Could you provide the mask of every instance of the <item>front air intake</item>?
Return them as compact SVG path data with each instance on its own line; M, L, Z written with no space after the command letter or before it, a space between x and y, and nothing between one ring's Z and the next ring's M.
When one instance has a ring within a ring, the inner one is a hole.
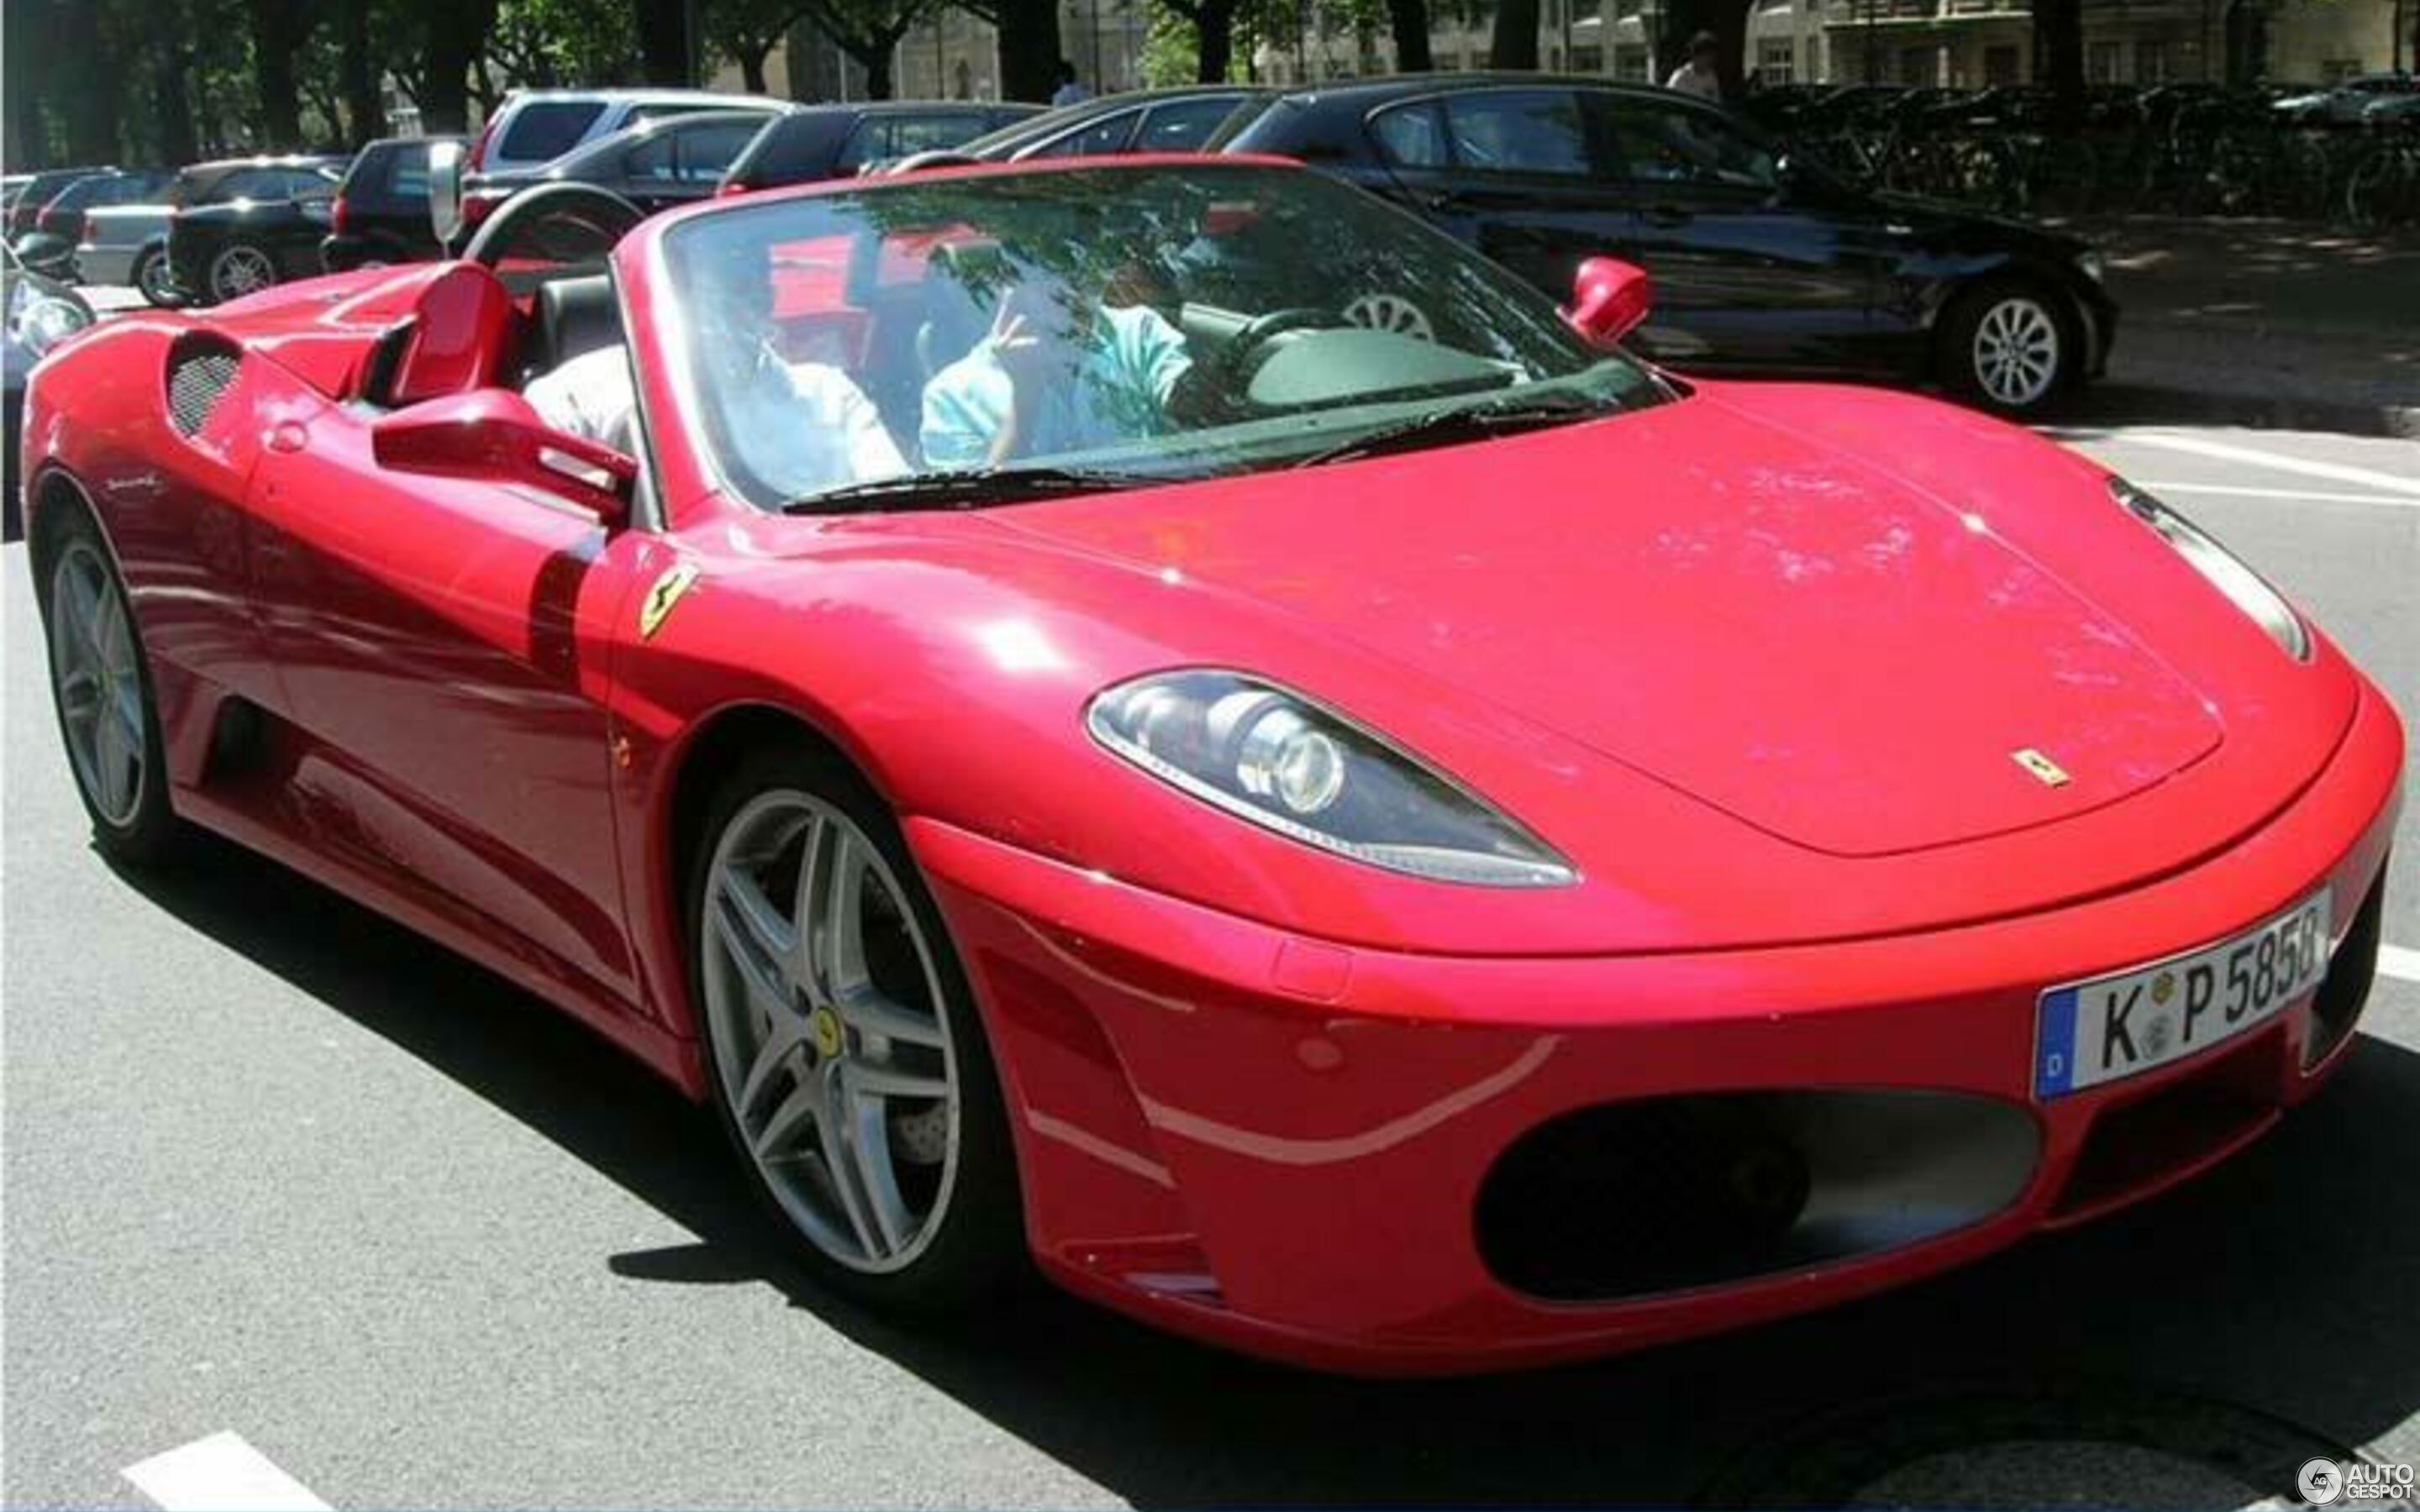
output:
M167 370L166 400L170 422L180 435L191 438L201 433L236 377L241 358L234 347L209 338L181 342L171 353Z

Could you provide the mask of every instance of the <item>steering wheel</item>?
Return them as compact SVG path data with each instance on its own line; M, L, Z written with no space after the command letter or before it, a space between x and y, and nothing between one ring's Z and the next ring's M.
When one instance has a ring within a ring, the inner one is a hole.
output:
M563 181L536 187L510 197L479 226L464 250L464 258L493 270L510 255L548 264L571 265L600 260L622 237L644 219L644 213L629 201L601 187L578 181Z
M1335 316L1329 312L1305 307L1282 307L1251 318L1229 338L1221 357L1237 389L1248 388L1251 378L1265 357L1265 349L1274 337L1293 331L1334 324Z

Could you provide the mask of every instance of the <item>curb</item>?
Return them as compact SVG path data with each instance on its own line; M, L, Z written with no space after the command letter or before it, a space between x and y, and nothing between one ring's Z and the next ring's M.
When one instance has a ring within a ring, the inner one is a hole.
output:
M2163 385L2102 380L2092 384L2060 414L2051 418L2052 424L2187 424L2257 429L2323 431L2363 437L2420 440L2420 405L2374 404L2294 396L2233 393Z

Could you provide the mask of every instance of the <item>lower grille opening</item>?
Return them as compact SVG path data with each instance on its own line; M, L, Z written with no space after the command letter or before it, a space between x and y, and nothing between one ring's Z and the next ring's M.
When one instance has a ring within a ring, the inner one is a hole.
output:
M2379 958L2387 867L2384 863L2348 931L2332 956L2327 973L2314 998L2303 1062L2305 1071L2319 1064L2350 1034L2372 990Z
M2132 1102L2102 1112L2094 1120L2055 1212L2057 1220L2079 1218L2127 1200L2139 1193L2224 1155L2262 1131L2278 1117L2277 1091L2283 1039L2273 1031L2255 1035L2252 1042L2186 1078Z
M1881 1252L1970 1226L2015 1203L2031 1179L2040 1155L2038 1126L2025 1108L1987 1099L1934 1092L1862 1090L1705 1094L1605 1104L1559 1117L1526 1134L1500 1157L1481 1188L1474 1217L1482 1258L1498 1280L1522 1292L1553 1301L1604 1301L1724 1283Z

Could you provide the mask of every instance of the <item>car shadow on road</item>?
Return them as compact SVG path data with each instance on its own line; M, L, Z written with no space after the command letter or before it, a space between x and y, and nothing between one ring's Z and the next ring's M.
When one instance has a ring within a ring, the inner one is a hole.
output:
M166 874L127 874L156 903L544 1135L696 1236L688 1245L598 1257L617 1274L645 1285L762 1285L1136 1504L1186 1506L1554 1504L1834 1505L1917 1459L2013 1441L2133 1444L2203 1466L2230 1484L2288 1497L2301 1458L2370 1442L2420 1411L2420 1187L2408 1134L2420 1115L2420 1055L2365 1038L2333 1088L2251 1150L2170 1197L1897 1293L1736 1335L1580 1366L1465 1381L1378 1382L1323 1378L1231 1357L1158 1335L1039 1287L972 1328L905 1328L822 1293L786 1256L705 1113L585 1029L496 978L280 867L209 841L199 861ZM2048 1483L2035 1475L2008 1494L2029 1504L2156 1501L2157 1487ZM1959 1504L1960 1489L1917 1481L1926 1504ZM2210 1482L2186 1480L2178 1499L2208 1504Z

